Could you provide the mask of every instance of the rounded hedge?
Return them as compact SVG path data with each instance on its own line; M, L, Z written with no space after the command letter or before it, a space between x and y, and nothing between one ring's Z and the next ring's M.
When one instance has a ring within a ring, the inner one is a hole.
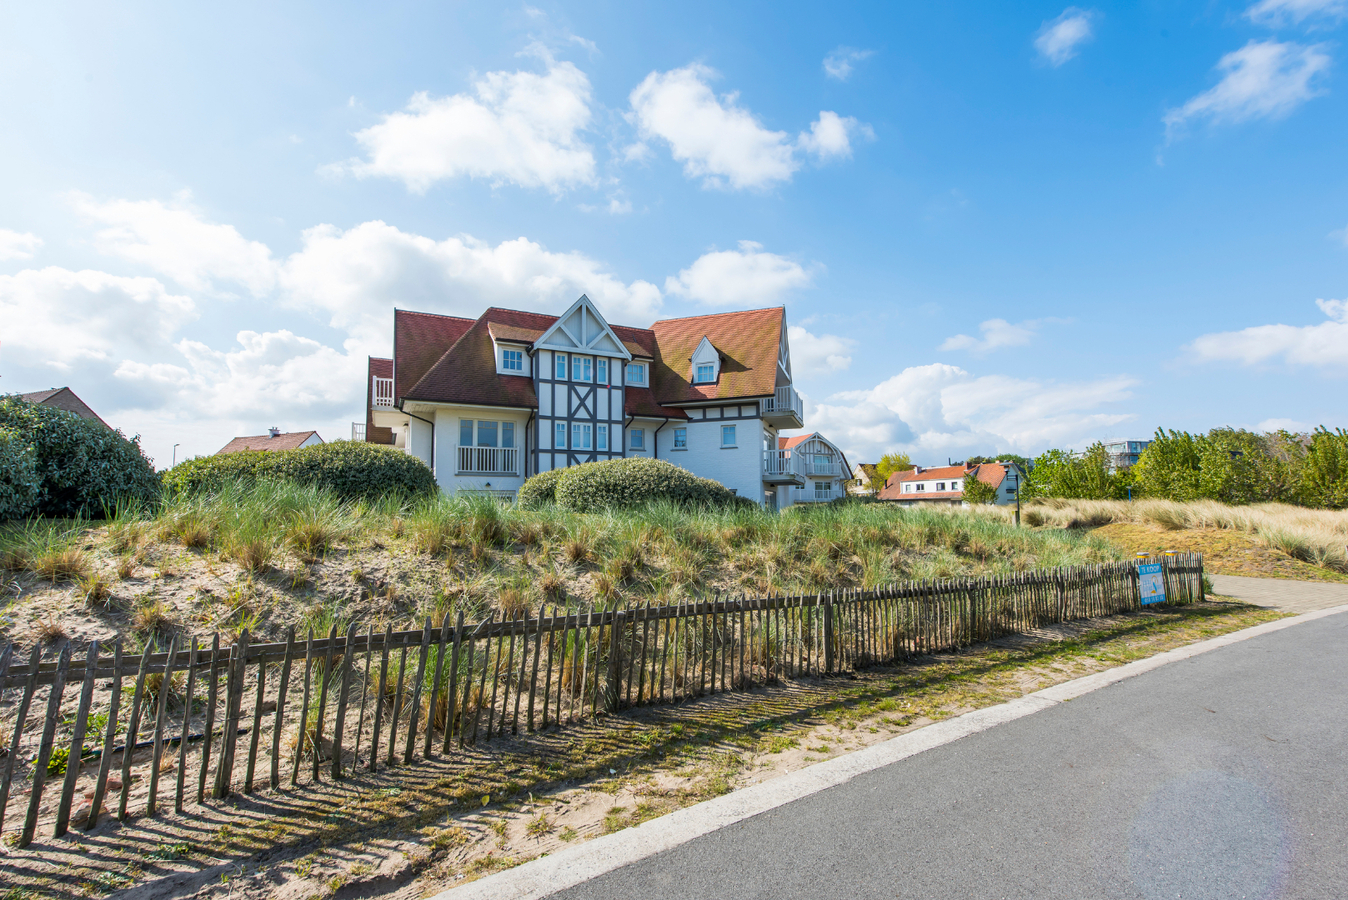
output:
M406 497L431 494L438 490L433 473L421 460L393 447L362 442L337 441L292 450L276 451L248 451L190 459L165 472L162 477L166 488L176 494L193 494L215 491L228 482L267 479L287 480L328 489L341 499L374 501L390 495Z
M36 449L18 432L9 428L0 428L0 521L25 517L33 511L37 504L41 489L41 479L38 473Z
M751 499L738 497L719 482L699 477L686 470L665 461L640 457L589 463L539 475L529 481L551 475L554 484L555 502L563 508L579 512L643 505L653 501L666 500L689 506L725 507L739 505L754 505ZM544 486L536 492L541 495L547 491ZM520 494L530 487L527 481Z
M528 478L518 491L516 499L517 504L524 508L535 508L555 502L558 482L567 469L551 469Z
M138 436L130 440L99 421L86 419L67 411L25 401L16 395L0 397L0 427L10 432L9 445L25 444L31 451L38 484L37 497L26 512L7 514L11 517L33 513L50 517L98 516L123 504L146 504L157 500L161 485L152 465L140 449ZM0 466L8 468L8 457ZM9 450L11 456L21 451Z

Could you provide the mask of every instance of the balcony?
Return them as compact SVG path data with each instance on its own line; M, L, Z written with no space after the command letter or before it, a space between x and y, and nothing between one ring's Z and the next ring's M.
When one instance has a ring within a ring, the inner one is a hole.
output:
M501 475L514 476L519 474L519 448L470 447L460 446L458 450L458 466L455 474L466 475Z
M799 395L791 385L776 388L773 398L761 400L761 416L771 425L781 428L803 428L803 403Z
M393 379L373 375L371 396L373 408L394 408L394 396Z
M804 476L801 471L800 457L793 457L790 451L778 450L764 451L763 476L763 482L770 484L791 484L799 486L804 485Z
M366 423L352 423L351 430L351 440L355 442L366 442Z
M842 477L842 464L839 458L822 454L808 454L805 459L803 467L804 474L817 477Z
M797 488L793 493L793 502L797 504L804 503L826 503L843 496L842 491L834 490L830 484L828 491L822 490L817 486L808 488Z

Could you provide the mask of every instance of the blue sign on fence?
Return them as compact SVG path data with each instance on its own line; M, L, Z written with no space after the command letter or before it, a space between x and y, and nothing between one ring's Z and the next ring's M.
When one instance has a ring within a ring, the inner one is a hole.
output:
M1162 563L1157 563L1139 564L1138 569L1139 588L1141 603L1145 605L1165 602L1166 598Z

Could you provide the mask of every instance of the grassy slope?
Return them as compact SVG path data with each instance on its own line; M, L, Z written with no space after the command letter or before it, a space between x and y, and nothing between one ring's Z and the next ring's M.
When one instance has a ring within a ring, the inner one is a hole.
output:
M1348 575L1296 559L1277 549L1268 546L1252 535L1224 529L1204 528L1173 531L1146 524L1116 523L1094 529L1093 534L1117 546L1129 554L1142 551L1156 553L1166 550L1203 553L1205 571L1218 574L1311 581L1324 581L1348 583Z

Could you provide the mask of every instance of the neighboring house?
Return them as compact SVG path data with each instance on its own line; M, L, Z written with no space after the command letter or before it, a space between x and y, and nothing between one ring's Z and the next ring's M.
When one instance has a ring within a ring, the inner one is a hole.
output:
M854 466L852 470L852 478L847 484L848 493L858 496L875 496L881 486L876 484L877 474L877 464L866 464L862 463Z
M61 387L46 390L21 394L18 396L24 401L72 412L83 418L107 424L68 387Z
M778 429L802 428L803 404L793 385L784 309L777 308L663 320L643 329L609 324L584 295L559 317L491 307L475 320L395 310L393 359L370 359L366 440L374 427L391 429L392 443L428 463L445 493L474 492L513 496L526 478L539 472L599 460L639 456L662 458L764 504L789 506L793 489L806 487L807 477L789 451L777 449Z
M1148 440L1132 440L1120 439L1104 441L1103 445L1106 452L1109 456L1109 470L1111 474L1122 468L1130 468L1137 464L1143 451L1152 442Z
M270 428L268 434L255 436L235 437L215 455L247 451L271 451L290 450L324 443L316 431L306 431L290 433L283 433L277 428Z
M351 440L388 445L395 444L395 437L391 428L375 425L373 419L376 400L386 401L391 399L393 364L391 359L367 357L368 374L367 385L366 421L362 423L352 423ZM376 386L382 386L390 395L377 398L375 394Z
M808 434L778 439L778 449L787 453L789 459L794 461L805 476L805 484L793 489L790 498L791 504L800 503L827 502L844 496L843 484L849 470L845 457L838 447L817 432Z
M1022 476L1018 467L1009 461L971 465L962 464L943 467L927 468L919 467L891 474L878 498L908 506L926 503L941 505L963 505L964 484L968 478L973 477L996 488L996 505L1015 503L1017 489Z

